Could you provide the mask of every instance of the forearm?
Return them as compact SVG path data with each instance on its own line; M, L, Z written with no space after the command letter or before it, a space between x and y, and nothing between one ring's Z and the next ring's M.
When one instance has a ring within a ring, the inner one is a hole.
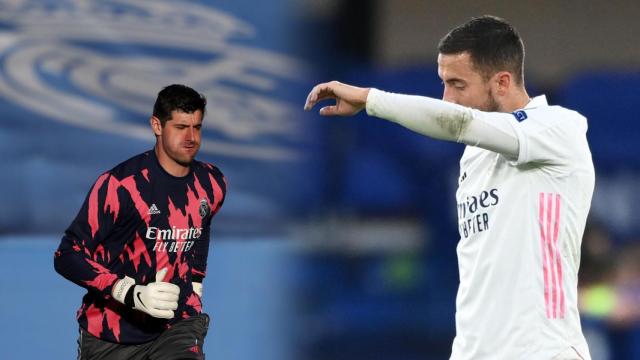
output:
M91 251L78 242L73 240L69 235L65 235L58 250L55 254L54 261L54 266L57 272L67 279L78 285L88 289L102 294L106 297L110 295L113 284L118 280L118 276L110 272L105 265L91 258Z
M203 282L206 275L207 261L210 240L209 235L209 227L207 227L200 238L196 243L194 251L194 259L191 270L191 278L193 291L198 297L202 298L203 294Z
M199 240L197 240L193 250L193 259L191 273L191 277L193 282L197 282L202 283L206 274L207 263L210 241L210 228L206 226Z
M65 233L55 254L54 265L57 272L67 279L76 284L103 295L105 297L109 297L114 284L118 279L118 275L112 273L108 266L110 258L104 242L116 226L116 219L122 220L130 210L132 205L125 189L121 188L119 181L107 172L99 176L86 198L78 214Z
M369 115L395 122L413 131L436 139L459 142L467 145L476 146L500 153L510 158L517 158L518 150L518 138L515 130L509 122L512 121L511 114L501 113L489 113L477 111L466 107L427 97L389 93L375 89L371 89L367 98L366 109Z

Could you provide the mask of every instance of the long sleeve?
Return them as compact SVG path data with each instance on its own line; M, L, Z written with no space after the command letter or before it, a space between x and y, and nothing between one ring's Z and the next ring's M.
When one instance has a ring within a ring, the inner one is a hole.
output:
M152 150L133 157L117 165L96 180L76 217L64 234L54 260L55 269L67 279L87 289L77 316L80 326L96 337L110 342L136 344L151 341L166 329L166 324L173 324L187 317L199 314L202 310L201 300L194 291L193 283L206 274L211 218L223 201L225 188L222 176L214 166L195 161L189 174L180 178L171 176L164 171ZM120 306L123 297L113 298L114 289L126 289L117 285L119 280L128 277L138 285L145 286L155 281L158 271L166 271L163 281L177 285L181 289L175 316L167 322L137 311L129 306Z
M109 270L110 254L105 248L104 240L108 237L122 216L122 208L126 203L126 192L121 189L118 180L106 172L98 178L89 193L80 211L72 223L65 232L54 258L54 264L56 271L69 280L87 289L101 294L106 298L110 297L112 286L119 277Z
M366 110L369 115L395 122L413 131L436 139L454 141L496 152L514 160L518 158L519 150L519 142L515 127L517 122L512 113L484 112L440 100L427 97L389 93L372 88L367 99Z
M206 274L207 265L207 261L210 244L210 228L208 225L204 230L198 241L196 241L193 254L194 258L193 266L191 271L192 275L192 281L198 282L202 282Z
M227 185L224 175L215 167L211 166L208 176L213 193L213 197L208 207L210 214L206 215L207 223L203 228L203 232L199 241L196 242L193 254L194 258L192 270L192 280L198 282L202 282L206 274L208 254L209 252L211 231L210 227L213 216L219 211L223 204L226 197Z

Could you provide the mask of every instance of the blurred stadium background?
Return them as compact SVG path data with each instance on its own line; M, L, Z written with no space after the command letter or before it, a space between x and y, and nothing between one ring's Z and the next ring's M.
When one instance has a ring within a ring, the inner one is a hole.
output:
M0 155L4 167L0 179L0 332L2 359L74 358L77 329L74 315L84 291L54 273L51 259L61 237L99 173L152 146L153 139L146 126L156 92L168 83L186 83L205 93L209 100L201 158L218 164L230 182L228 199L214 223L204 308L214 318L204 350L213 359L447 359L454 334L454 300L458 280L455 247L458 239L454 196L461 146L426 139L382 121L361 116L350 119L323 119L301 110L306 93L315 82L333 79L395 91L441 97L441 85L435 69L436 43L450 28L476 15L491 13L506 18L519 29L527 47L526 80L531 95L546 94L550 101L579 111L590 119L589 139L597 172L596 191L583 247L580 280L584 326L594 360L640 359L640 171L640 156L635 149L640 129L637 107L640 102L640 6L634 1L535 2L382 0L162 1L45 1L0 1Z

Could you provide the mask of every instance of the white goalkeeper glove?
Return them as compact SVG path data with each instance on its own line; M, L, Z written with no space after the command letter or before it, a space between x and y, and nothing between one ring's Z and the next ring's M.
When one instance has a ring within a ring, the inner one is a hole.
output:
M192 286L194 293L195 293L199 296L198 297L202 298L203 290L203 284L200 282L192 282Z
M134 279L126 276L115 283L112 292L113 298L124 304L137 310L142 311L156 318L161 318L170 319L174 317L174 312L177 308L180 289L177 285L163 281L168 269L163 267L156 275L156 281L145 285L136 285Z

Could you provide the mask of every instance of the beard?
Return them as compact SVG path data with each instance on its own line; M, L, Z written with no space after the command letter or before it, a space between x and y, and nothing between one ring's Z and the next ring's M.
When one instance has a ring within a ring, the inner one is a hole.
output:
M501 109L499 105L496 100L496 99L491 90L489 89L488 91L486 100L482 106L481 110L487 112L499 112Z
M193 161L199 149L199 144L194 146L197 148L193 154L189 154L181 153L180 148L176 149L173 149L169 146L164 145L164 150L168 157L176 163L180 164L181 166L188 167Z

